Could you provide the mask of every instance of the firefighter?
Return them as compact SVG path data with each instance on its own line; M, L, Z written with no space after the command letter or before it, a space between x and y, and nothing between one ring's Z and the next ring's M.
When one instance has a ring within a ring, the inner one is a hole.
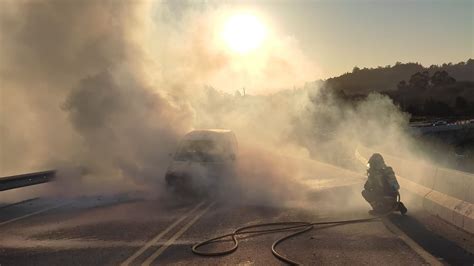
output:
M396 179L393 169L385 164L383 157L378 153L374 153L370 158L368 162L368 168L367 172L368 178L364 186L364 190L362 191L362 195L367 202L372 206L372 210L369 211L370 214L381 214L393 211L398 211L404 215L407 211L407 210L403 203L398 201L396 197L400 196L398 191L400 187Z

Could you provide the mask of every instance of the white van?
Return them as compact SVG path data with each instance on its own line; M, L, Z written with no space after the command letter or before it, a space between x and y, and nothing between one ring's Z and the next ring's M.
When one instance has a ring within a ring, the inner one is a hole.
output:
M230 130L216 129L208 129L204 130L195 130L190 132L185 135L179 144L177 150L173 156L172 161L166 173L165 179L168 187L176 191L197 194L201 194L218 184L223 180L227 180L233 176L234 172L234 166L237 154L237 141L234 133Z

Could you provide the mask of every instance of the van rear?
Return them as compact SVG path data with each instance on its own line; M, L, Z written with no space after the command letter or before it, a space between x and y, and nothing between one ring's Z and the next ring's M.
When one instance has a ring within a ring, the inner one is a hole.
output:
M235 162L237 154L237 141L234 133L230 130L214 129L209 129L205 130L194 130L185 135L179 144L168 169L165 178L167 187L175 191L197 194L202 194L208 192L211 187L214 187L223 181L233 177Z

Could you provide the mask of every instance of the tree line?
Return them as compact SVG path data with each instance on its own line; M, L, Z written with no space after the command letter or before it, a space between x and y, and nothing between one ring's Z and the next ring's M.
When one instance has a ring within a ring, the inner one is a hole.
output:
M354 100L365 96L372 92L378 92L389 96L400 106L402 110L410 113L414 116L438 117L443 116L474 116L474 59L469 60L455 64L449 63L441 65L433 65L426 68L417 63L397 63L392 66L362 69L355 67L352 72L327 80L325 85L342 97Z

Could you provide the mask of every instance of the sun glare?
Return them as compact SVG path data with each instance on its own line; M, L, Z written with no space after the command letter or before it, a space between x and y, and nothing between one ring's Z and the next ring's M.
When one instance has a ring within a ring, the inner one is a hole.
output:
M257 17L249 14L238 14L229 18L225 23L222 32L222 37L227 46L234 52L241 54L245 54L250 52L260 47L262 44L266 36L266 30L263 24L259 21Z

